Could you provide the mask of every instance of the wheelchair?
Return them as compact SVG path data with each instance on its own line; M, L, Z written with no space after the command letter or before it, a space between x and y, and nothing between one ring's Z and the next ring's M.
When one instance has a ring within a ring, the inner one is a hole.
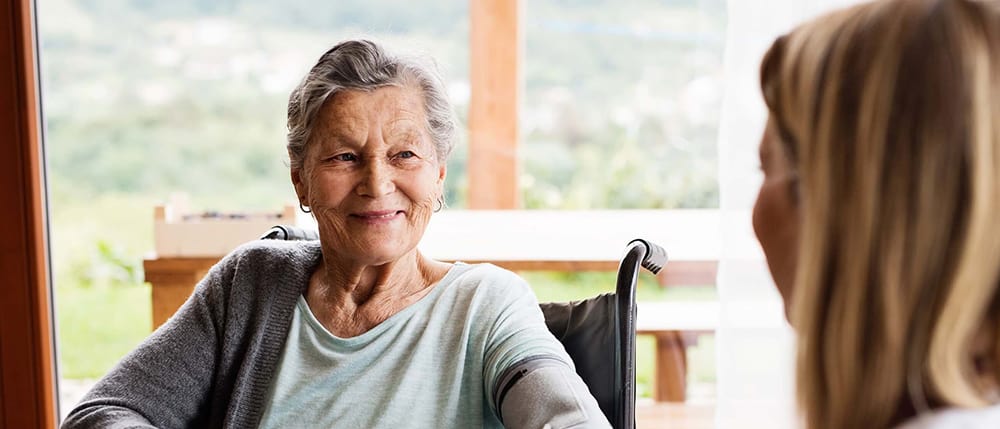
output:
M574 362L576 369L612 426L617 429L635 429L635 361L636 313L635 292L640 267L657 274L667 262L667 254L663 248L647 240L635 239L628 244L619 265L615 292L603 294L579 301L539 303L548 329L563 345ZM261 239L293 240L318 240L318 232L287 225L279 225L271 228Z

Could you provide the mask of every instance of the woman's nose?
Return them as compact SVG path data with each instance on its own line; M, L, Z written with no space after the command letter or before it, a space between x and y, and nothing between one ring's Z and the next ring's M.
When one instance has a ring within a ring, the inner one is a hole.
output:
M395 186L392 173L391 168L384 160L378 159L373 159L367 163L363 171L363 175L357 189L358 193L365 196L378 197L391 193L395 190Z

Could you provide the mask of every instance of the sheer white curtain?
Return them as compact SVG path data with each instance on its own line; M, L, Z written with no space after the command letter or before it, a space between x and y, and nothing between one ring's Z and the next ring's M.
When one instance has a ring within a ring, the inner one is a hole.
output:
M719 140L720 184L723 251L719 269L720 327L717 333L717 428L798 428L794 400L794 352L792 332L785 321L781 301L774 287L751 226L751 211L761 179L757 150L766 117L766 109L760 96L758 71L761 58L774 39L805 20L827 11L858 2L853 0L728 0L728 27L724 63L726 89L724 94Z

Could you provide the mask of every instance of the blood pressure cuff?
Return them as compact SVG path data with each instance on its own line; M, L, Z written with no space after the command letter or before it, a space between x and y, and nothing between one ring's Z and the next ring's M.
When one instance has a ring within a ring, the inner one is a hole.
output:
M569 365L554 356L534 356L521 361L507 369L500 377L493 394L498 415L506 428L610 428L609 423L585 384Z

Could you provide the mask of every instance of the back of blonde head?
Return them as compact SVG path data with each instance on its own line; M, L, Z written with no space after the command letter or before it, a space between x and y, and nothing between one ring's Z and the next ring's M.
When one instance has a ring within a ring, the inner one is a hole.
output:
M1000 268L1000 7L997 0L887 0L864 4L820 17L776 41L762 64L762 86L771 115L799 181L801 223L798 264L791 318L799 335L797 375L799 403L809 428L884 428L925 409L942 406L976 407L995 401L1000 355L998 335Z

